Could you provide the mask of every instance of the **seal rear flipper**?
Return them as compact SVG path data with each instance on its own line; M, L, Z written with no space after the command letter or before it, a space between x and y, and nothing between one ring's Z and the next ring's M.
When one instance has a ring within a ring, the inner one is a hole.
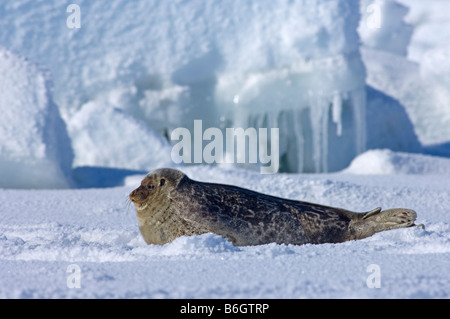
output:
M381 212L381 214L375 217L375 220L380 223L386 224L390 226L393 225L397 225L398 228L401 225L412 226L417 217L417 213L414 210L401 208L394 208L392 209L388 209Z

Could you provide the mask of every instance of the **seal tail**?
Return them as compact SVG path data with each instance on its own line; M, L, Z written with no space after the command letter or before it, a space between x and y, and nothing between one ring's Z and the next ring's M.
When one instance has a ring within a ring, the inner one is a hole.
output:
M394 208L381 211L377 212L378 209L367 213L363 216L363 220L370 221L374 222L376 226L376 232L393 229L405 227L415 226L414 222L418 216L414 210L401 208Z
M390 209L383 211L381 211L381 207L378 207L368 212L364 213L363 212L362 219L364 220L371 217L379 214L382 213L387 216L383 216L386 220L386 217L391 218L391 219L396 216L399 220L398 216L399 216L403 217L403 221L407 220L408 223L409 221L409 226L405 226L408 227L414 227L414 226L423 228L424 230L425 226L422 224L415 224L414 221L416 220L417 216L416 212L412 210L408 209L398 208ZM383 218L379 218L377 219L382 220Z

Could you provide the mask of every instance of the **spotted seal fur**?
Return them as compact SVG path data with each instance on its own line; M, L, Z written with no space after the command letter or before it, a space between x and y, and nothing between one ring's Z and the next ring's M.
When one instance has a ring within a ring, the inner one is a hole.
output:
M405 227L415 226L416 212L410 209L396 208L382 211L380 207L367 212L358 213L343 209L306 202L275 197L235 186L201 182L193 180L179 170L164 168L151 172L142 180L141 185L130 193L129 198L135 205L140 232L147 244L165 244L182 235L195 235L212 232L228 239L236 246L258 245L270 243L302 245L307 244L336 243L365 238L382 231Z

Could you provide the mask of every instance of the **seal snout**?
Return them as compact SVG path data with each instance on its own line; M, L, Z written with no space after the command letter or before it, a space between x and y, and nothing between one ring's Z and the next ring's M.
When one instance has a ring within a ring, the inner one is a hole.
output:
M150 190L148 186L145 186L141 185L130 193L129 197L130 199L133 203L140 202L144 201L149 195L150 194Z

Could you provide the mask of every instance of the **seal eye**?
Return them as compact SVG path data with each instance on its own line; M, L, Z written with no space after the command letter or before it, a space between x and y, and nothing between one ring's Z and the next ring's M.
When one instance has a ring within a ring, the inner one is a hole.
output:
M161 179L160 182L160 186L163 186L165 183L165 179Z
M151 190L154 189L155 186L153 184L149 184L148 186L147 184L147 189Z

